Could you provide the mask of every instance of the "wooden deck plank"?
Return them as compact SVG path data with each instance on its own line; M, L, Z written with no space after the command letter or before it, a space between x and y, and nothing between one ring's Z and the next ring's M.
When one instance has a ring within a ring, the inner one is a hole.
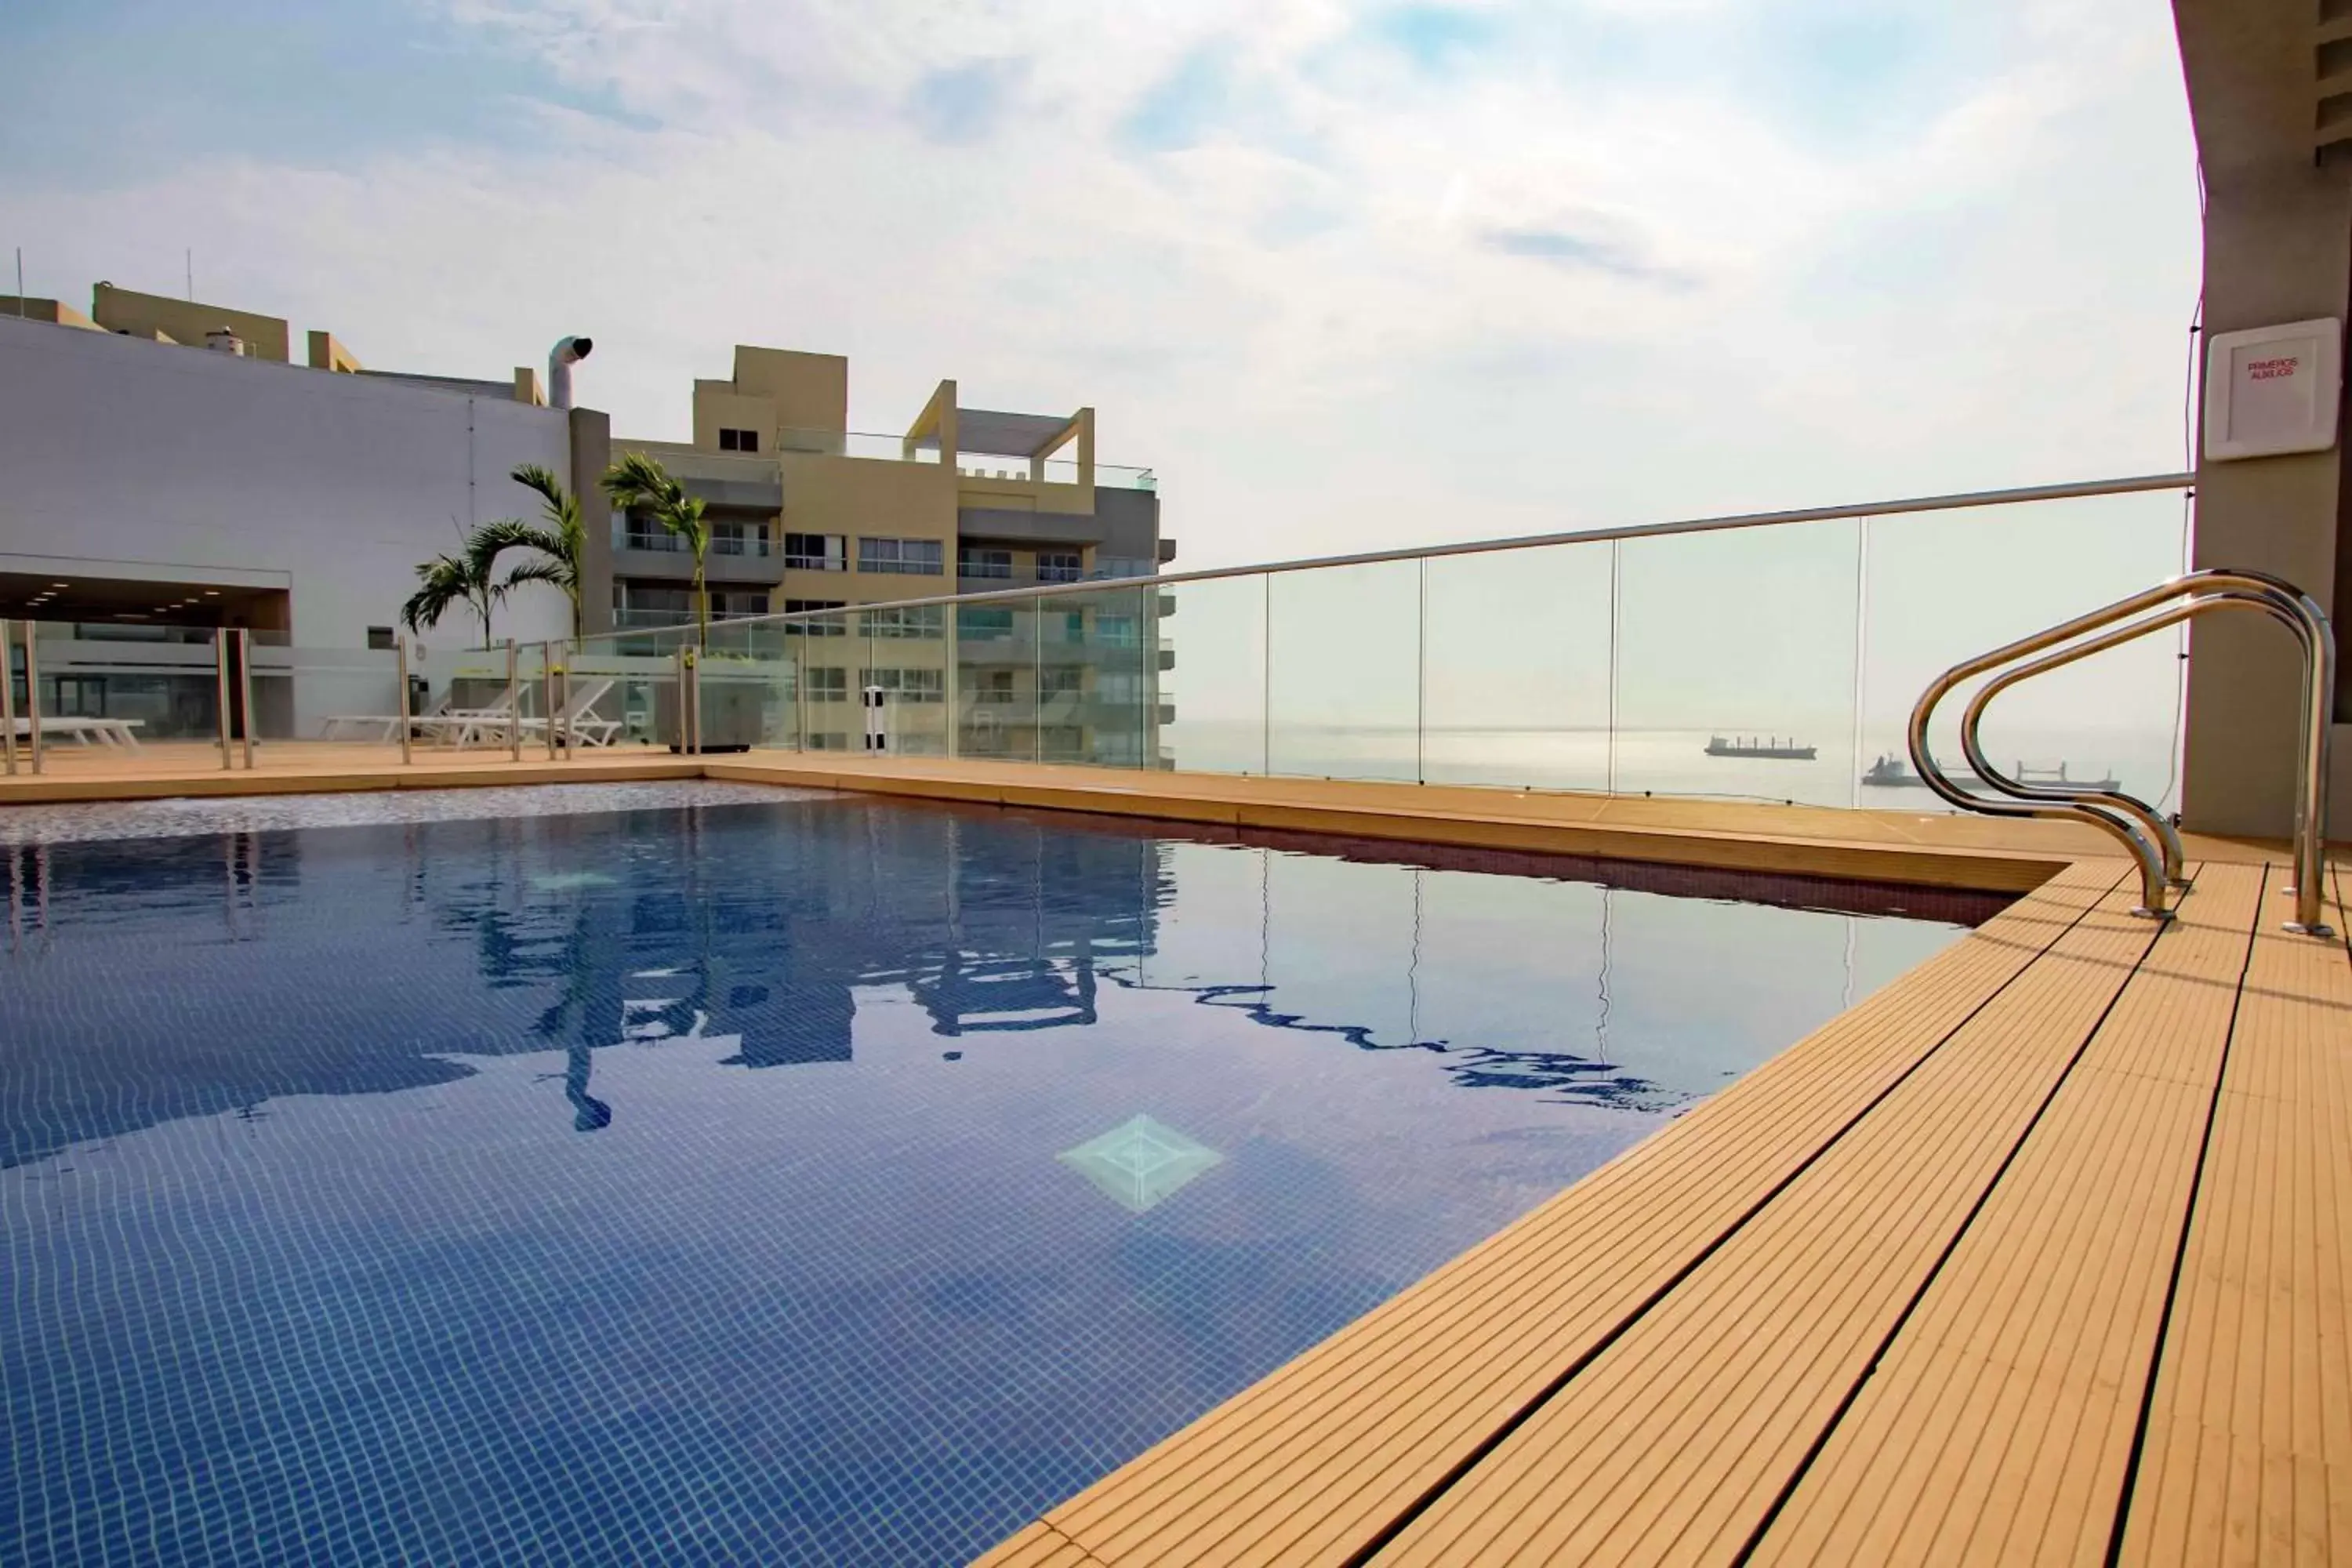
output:
M1025 1528L976 1561L972 1568L1103 1568L1099 1562L1050 1526L1039 1521Z
M2004 1176L1763 1538L1753 1562L2099 1563L2108 1546L2175 1257L2263 889L2260 868L2208 867Z
M2074 868L1916 971L1905 986L1873 998L1563 1194L1047 1516L1052 1523L1108 1563L1338 1560L1348 1556L1727 1231L2064 932L2118 878L2110 863Z
M2137 889L2120 889L1965 1024L1855 1128L1587 1370L1534 1414L1372 1560L1384 1565L1548 1562L1727 1562L1738 1552L2061 1082L2160 929L2129 916Z
M2341 941L2325 943L2280 932L2281 900L2273 900L2256 935L2185 1252L2175 1306L2162 1351L2119 1561L2133 1567L2192 1563L2315 1564L2352 1560L2352 956ZM2332 918L2340 934L2347 929L2340 880Z

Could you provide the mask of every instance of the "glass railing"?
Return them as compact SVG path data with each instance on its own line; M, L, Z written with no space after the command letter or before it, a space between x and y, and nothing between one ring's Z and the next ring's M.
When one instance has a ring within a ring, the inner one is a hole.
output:
M1904 721L1933 674L1990 647L2162 580L2180 568L2182 500L2178 487L2151 482L2124 492L1741 523L1611 531L1505 548L967 594L952 601L773 617L775 658L804 649L791 728L769 724L762 743L864 751L866 689L876 688L886 750L1095 765L1936 810L1904 760ZM2077 666L2000 700L1983 728L1989 750L2035 776L2105 780L2168 805L2178 792L2179 639L2158 637ZM1954 755L1956 738L1939 731L1935 754Z
M1937 672L1990 647L2162 581L2179 569L2184 533L2180 489L2155 479L2116 491L1627 530L1385 558L1076 584L731 620L639 626L519 650L511 682L505 650L411 650L410 747L546 746L551 730L577 744L866 752L994 758L1024 762L1937 810L1905 755L1904 726L1916 696ZM2105 780L2168 809L2177 801L2181 637L2149 637L2032 682L1995 703L1981 731L1990 754L2031 777ZM118 639L41 627L37 684L46 716L107 721L143 744L217 737L219 684L212 633L139 629ZM385 745L398 739L395 652L272 646L258 636L244 657L257 739ZM52 751L106 743L88 723L81 736L44 732ZM1948 720L1929 739L1937 758L1958 761ZM234 682L232 725L242 735L247 700Z
M782 453L856 458L869 459L938 464L940 456L936 447L926 447L905 437L877 433L829 431L786 428L776 433L777 450Z
M1095 466L1095 482L1097 487L1156 491L1157 482L1155 472L1150 468L1097 462ZM1045 459L1043 465L1044 476L1050 482L1078 484L1081 479L1080 467L1075 459L1055 458Z

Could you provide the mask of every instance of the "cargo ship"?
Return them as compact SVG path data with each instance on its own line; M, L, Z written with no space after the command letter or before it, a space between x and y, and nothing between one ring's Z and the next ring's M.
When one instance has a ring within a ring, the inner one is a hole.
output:
M2034 769L2019 763L2011 774L2014 782L2030 786L2063 785L2073 788L2112 791L2119 788L2119 781L2111 776L2096 779L2075 779L2069 776L2067 764L2062 763L2053 769ZM1926 787L1924 781L1899 757L1883 754L1860 776L1863 785L1877 787ZM1953 781L1962 789L1979 795L1995 793L1972 776Z
M1816 760L1817 747L1810 745L1800 745L1792 739L1784 742L1777 737L1765 741L1711 736L1705 750L1706 755L1717 757L1773 760Z

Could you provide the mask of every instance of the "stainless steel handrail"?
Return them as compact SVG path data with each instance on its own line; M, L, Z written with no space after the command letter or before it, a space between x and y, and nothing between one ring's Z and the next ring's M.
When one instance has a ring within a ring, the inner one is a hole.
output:
M1994 676L1980 688L1964 712L1960 734L1965 756L1977 774L1999 792L2024 800L2092 802L2130 814L2159 847L2168 885L2177 889L2185 888L2184 852L2179 833L2165 817L2133 796L2116 791L2063 783L2028 784L2000 773L1984 754L1980 742L1980 722L1993 698L2010 688L2048 671L2218 609L2239 607L2264 612L2288 627L2305 649L2305 679L2309 679L2310 634L2290 597L2275 590L2222 589L2208 593ZM2305 806L2299 791L2295 820L2300 821Z
M2187 489L2195 475L2182 472L1691 519L1282 561L1140 576L894 599L853 606L858 612L945 605L984 605L1078 595L1144 591L1219 580L1562 546L1737 531L1795 524L1994 508L2036 502ZM730 626L818 621L845 614L838 610L776 612L758 616L726 617ZM589 639L627 636L631 627L590 634Z
M2221 607L2260 609L2297 627L2305 648L2303 734L2299 756L2294 855L2296 910L2287 930L2330 936L2323 914L2326 795L2336 648L2331 626L2318 605L2292 584L2264 573L2223 569L2193 572L1958 665L1932 681L1913 710L1907 737L1912 763L1927 787L1949 803L1980 814L2028 817L2069 816L2090 822L2122 840L2142 872L2142 902L2136 913L2160 919L2168 916L2168 886L2179 873L2179 841L2165 829L2145 834L2139 825L2157 817L2146 804L2116 792L2022 784L1989 769L1974 732L1990 696L2032 676ZM2015 798L2013 803L1984 800L1958 787L1938 768L1927 745L1927 731L1936 707L1958 683L2168 605L2178 612L2154 615L2000 678L1972 702L1962 726L1962 743L1972 768L1993 788Z

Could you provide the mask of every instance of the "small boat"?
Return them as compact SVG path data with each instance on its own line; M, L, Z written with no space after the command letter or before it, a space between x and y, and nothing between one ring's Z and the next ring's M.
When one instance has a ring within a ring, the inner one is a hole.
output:
M1711 736L1706 749L1706 755L1719 757L1775 760L1816 760L1817 747L1810 745L1800 745L1791 739L1784 742L1777 737L1762 742L1752 737L1742 739Z
M2012 776L2017 783L2028 785L2063 785L2074 788L2114 791L2119 787L2119 781L2112 777L2095 779L2074 779L2069 776L2066 764L2062 763L2053 769L2036 769L2019 763ZM1860 776L1863 785L1877 787L1926 787L1924 781L1899 757L1883 754ZM1953 781L1963 790L1979 795L1993 794L1990 787L1972 776Z

